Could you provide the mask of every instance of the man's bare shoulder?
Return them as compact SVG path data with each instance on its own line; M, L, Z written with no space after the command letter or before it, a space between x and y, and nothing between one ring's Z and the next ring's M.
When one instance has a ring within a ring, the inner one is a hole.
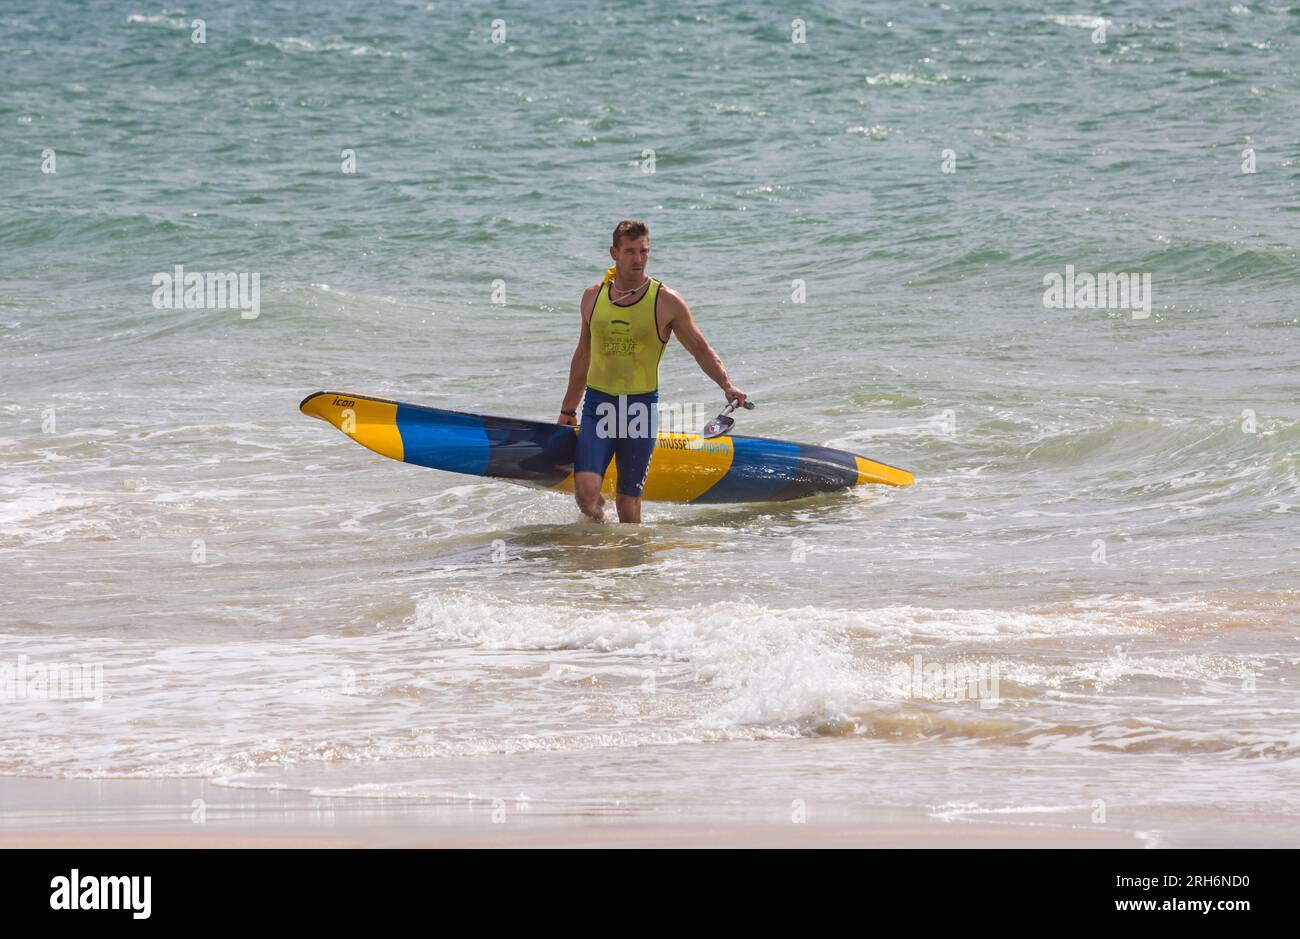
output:
M675 313L680 312L684 313L688 311L688 307L684 298L679 292L665 285L661 285L659 292L659 298L665 309L671 313Z
M592 311L598 295L603 284L600 282L591 285L585 289L580 302L580 309L585 319L588 312Z

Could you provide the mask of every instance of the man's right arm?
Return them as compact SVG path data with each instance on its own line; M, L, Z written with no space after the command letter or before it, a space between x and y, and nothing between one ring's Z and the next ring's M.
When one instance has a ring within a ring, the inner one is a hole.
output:
M590 326L589 319L594 307L596 295L600 289L599 285L593 285L585 291L580 304L581 328L579 340L571 360L568 386L562 402L561 411L576 411L580 403L585 387L590 361ZM579 422L576 416L560 413L557 423L564 425L575 425Z

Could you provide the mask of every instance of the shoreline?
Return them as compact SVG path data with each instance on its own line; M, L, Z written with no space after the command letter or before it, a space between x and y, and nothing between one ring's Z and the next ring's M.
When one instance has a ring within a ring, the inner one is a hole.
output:
M0 848L431 848L690 847L817 848L1143 848L1151 844L1138 833L1113 829L938 820L919 813L888 812L832 815L799 823L766 817L743 818L711 812L617 812L533 807L520 811L511 802L494 806L426 800L315 796L300 791L227 788L202 779L51 779L0 776Z

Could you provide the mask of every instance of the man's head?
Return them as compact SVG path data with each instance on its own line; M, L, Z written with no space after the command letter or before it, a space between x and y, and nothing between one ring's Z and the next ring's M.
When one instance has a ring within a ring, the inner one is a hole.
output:
M650 247L648 226L643 221L623 220L614 229L610 253L620 279L640 282L649 259Z

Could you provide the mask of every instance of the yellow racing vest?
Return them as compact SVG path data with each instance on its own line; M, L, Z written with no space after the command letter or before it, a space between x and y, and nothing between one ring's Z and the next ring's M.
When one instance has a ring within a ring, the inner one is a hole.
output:
M642 394L658 390L658 367L665 345L659 336L655 312L658 294L663 283L653 278L641 298L631 305L623 306L613 303L609 298L609 286L613 276L607 274L605 282L601 285L590 320L591 344L587 386L612 395Z

